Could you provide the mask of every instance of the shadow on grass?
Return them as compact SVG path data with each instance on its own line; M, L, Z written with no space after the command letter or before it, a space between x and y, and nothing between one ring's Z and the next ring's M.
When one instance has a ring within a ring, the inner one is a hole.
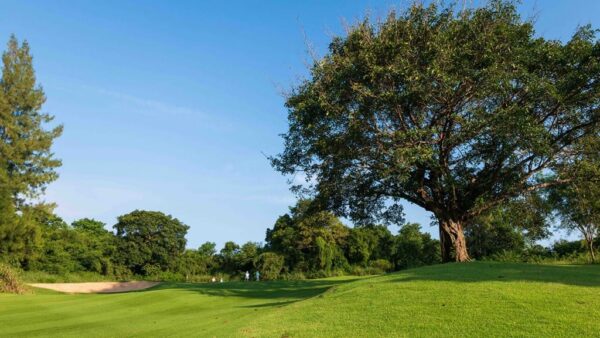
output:
M525 282L557 283L567 285L600 287L600 265L555 265L487 262L473 262L469 263L456 263L413 269L390 275L390 282L431 281L458 282L485 282L489 281L512 282L516 281Z
M252 308L271 307L288 305L297 301L313 297L323 293L335 286L357 280L356 279L334 280L313 280L291 281L244 282L206 283L163 283L152 288L149 290L177 290L189 292L190 291L205 295L223 297L235 297L248 298L260 300L273 300L273 302L263 303L256 305L245 305L240 307Z

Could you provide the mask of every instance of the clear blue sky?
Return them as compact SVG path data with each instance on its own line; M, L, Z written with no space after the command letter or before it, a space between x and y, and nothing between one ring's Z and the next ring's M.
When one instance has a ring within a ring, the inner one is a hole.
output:
M188 246L195 247L208 240L221 244L228 240L239 242L264 240L265 231L294 201L283 176L273 171L263 154L277 154L283 147L278 135L286 130L286 115L281 94L306 74L307 42L322 56L332 35L342 34L344 21L352 22L368 11L373 15L382 15L388 8L406 5L407 1L48 1L4 0L0 4L0 37L6 41L11 33L31 43L38 77L48 97L44 110L52 113L65 127L64 135L55 143L54 151L63 161L59 180L50 185L46 199L58 203L57 213L68 221L84 217L96 218L112 226L117 216L136 209L159 210L173 215L189 225ZM526 16L537 15L537 35L555 39L568 39L577 25L590 23L600 28L600 0L539 0L523 2L521 9ZM422 223L429 231L429 215L417 207L406 206L407 220Z

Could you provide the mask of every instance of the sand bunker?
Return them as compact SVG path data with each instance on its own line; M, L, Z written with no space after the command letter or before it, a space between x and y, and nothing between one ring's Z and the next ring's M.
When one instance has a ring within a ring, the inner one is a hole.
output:
M112 293L133 291L146 289L159 284L159 282L139 281L133 281L131 282L101 282L79 283L42 283L28 284L31 286L39 288L44 288L66 293Z

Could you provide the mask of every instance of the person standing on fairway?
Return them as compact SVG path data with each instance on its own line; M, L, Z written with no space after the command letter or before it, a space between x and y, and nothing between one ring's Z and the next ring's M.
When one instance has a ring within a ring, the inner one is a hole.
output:
M258 270L255 272L255 276L257 283L260 279L260 274Z
M248 271L246 271L245 274L245 281L249 281L250 279L250 275Z

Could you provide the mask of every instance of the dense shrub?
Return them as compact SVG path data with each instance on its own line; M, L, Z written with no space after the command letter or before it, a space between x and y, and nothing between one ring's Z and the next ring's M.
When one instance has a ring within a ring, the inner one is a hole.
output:
M278 254L271 252L265 252L257 257L254 263L256 267L261 274L263 280L273 280L278 279L283 268L284 264L284 257Z
M302 272L298 271L293 271L295 272L286 272L281 274L280 277L281 279L286 280L303 280L307 279L306 275Z
M387 260L385 259L376 259L378 260L371 261L368 265L372 268L377 269L383 272L388 272L393 270L393 264Z
M26 290L18 275L12 268L7 265L0 263L0 293L13 293L20 294L25 292Z

